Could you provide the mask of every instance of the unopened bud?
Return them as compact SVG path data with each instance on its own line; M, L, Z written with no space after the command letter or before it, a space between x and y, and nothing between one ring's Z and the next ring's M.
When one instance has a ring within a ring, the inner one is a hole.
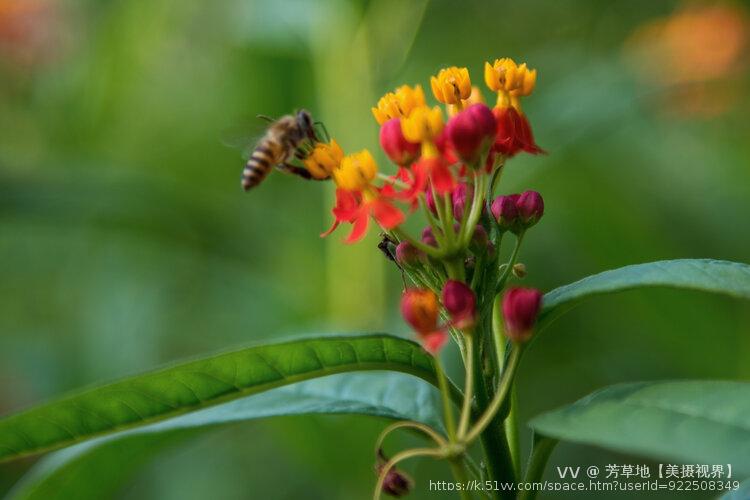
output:
M454 280L448 280L445 284L442 291L442 301L446 310L450 315L452 324L459 329L465 329L470 328L475 324L476 316L476 301L474 293L469 286L462 282Z
M422 288L408 288L403 293L401 301L401 312L405 320L413 329L419 333L428 333L437 329L438 318L439 314L439 305L437 296L430 290Z
M509 195L505 196L498 196L493 202L491 206L491 210L501 229L506 230L511 229L516 224L518 217L518 211L516 205L516 200L519 195Z
M462 220L467 199L473 198L474 192L473 186L465 183L461 183L453 190L452 195L453 214L456 220Z
M497 123L492 112L486 105L479 103L468 107L451 118L446 128L450 140L454 150L461 159L468 163L476 163L483 151L485 151L494 140L496 133Z
M423 229L421 236L421 241L427 245L437 247L437 242L433 233L432 227L428 226Z
M519 279L523 279L527 274L526 266L522 263L515 263L512 269L513 274Z
M542 196L537 191L526 191L517 198L516 205L520 223L525 228L530 227L537 223L544 214L544 204Z
M415 247L410 243L406 241L402 241L396 246L395 253L396 262L403 267L414 267L419 265L422 261L424 257L424 253Z
M388 157L396 164L402 166L410 165L419 155L421 148L420 144L407 141L403 135L399 117L386 121L381 127L380 132L380 143L382 148Z
M472 236L471 245L472 249L479 252L482 252L486 250L489 244L489 238L486 230L481 224L477 224L475 228L474 232Z
M511 341L518 343L526 342L531 338L540 308L542 301L542 295L539 290L528 288L512 288L505 293L502 303L503 315L505 320L506 334Z
M387 494L394 497L401 497L407 495L413 486L413 480L407 475L393 466L389 470L383 480L382 491ZM388 460L382 450L378 450L378 456L375 470L378 477L381 473Z

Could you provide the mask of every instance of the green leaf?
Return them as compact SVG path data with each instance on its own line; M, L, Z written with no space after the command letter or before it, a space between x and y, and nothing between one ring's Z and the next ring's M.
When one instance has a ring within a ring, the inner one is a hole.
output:
M407 419L416 420L440 429L439 394L435 388L421 380L400 373L353 373L335 375L279 388L152 424L90 440L60 451L42 459L22 480L8 496L8 500L25 500L55 498L75 498L79 500L110 498L139 466L165 448L186 439L233 423L274 416L312 414L363 414L395 419Z
M0 462L14 458L59 448L90 438L143 425L245 396L316 377L358 370L389 370L411 374L435 384L433 358L414 342L386 335L378 334L303 339L272 345L252 347L180 364L97 387L0 419Z
M558 288L544 295L543 307L539 322L541 330L558 316L590 297L644 287L668 287L717 293L739 298L750 299L750 264L704 259L679 259L626 266L618 269L606 271Z
M732 464L733 477L750 475L750 383L727 381L676 381L666 382L621 384L600 390L568 406L541 415L531 420L530 425L536 432L562 440L595 445L614 450L662 459L701 464Z

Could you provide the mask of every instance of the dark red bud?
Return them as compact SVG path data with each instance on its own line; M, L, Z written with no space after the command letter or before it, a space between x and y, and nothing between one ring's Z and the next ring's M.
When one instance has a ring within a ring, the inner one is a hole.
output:
M512 288L505 293L502 303L503 315L505 320L506 334L511 341L516 342L525 342L529 340L532 334L541 305L542 301L542 295L539 290L527 288Z
M501 229L507 230L512 228L516 224L518 217L518 210L516 205L516 201L519 195L508 195L504 196L498 196L493 202L491 206L491 210Z
M432 190L432 189L427 188L425 194L425 200L428 208L432 214L437 216L437 210Z
M407 495L413 486L413 480L407 475L399 470L394 466L389 469L383 481L382 491L387 494L394 497L401 497ZM376 474L380 475L384 467L388 461L382 450L378 450L378 460L375 469Z
M403 267L411 267L418 266L423 261L425 254L410 243L406 241L402 241L396 246L395 253L396 262Z
M454 280L448 280L445 284L442 291L442 302L446 310L449 314L453 325L461 329L471 328L475 322L475 313L476 301L474 293L469 286L462 282Z
M421 236L421 241L427 245L432 246L437 246L437 242L435 238L431 227L428 226L423 229Z
M380 143L382 148L388 157L397 165L404 166L411 164L419 155L422 145L409 142L405 139L403 135L399 118L395 118L386 122L381 126L380 133Z
M484 251L488 246L489 242L489 238L486 230L481 224L477 224L473 233L471 243L472 248L476 251Z
M520 222L525 228L531 227L538 222L544 213L544 204L542 196L537 191L526 191L517 198L516 202L516 206Z
M465 183L460 183L453 191L452 195L453 213L456 220L461 220L463 216L465 205L466 207L467 198L473 198L473 187Z
M478 103L472 105L455 115L448 123L446 127L447 133L454 150L461 159L469 163L476 162L481 154L493 140L496 133L497 123L491 110L484 104Z

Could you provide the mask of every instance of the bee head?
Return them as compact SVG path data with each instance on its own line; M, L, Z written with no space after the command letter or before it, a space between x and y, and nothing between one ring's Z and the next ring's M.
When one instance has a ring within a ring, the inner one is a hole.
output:
M296 117L298 127L301 132L308 138L313 141L318 142L319 140L315 131L314 124L311 114L306 110L302 109L297 112Z

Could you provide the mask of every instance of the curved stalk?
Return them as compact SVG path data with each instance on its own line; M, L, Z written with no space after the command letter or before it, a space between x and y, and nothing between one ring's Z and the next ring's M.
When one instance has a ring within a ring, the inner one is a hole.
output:
M414 449L406 450L397 454L384 465L380 472L373 496L373 500L380 500L384 481L388 473L395 465L404 460L411 458L422 456L442 457L443 453L440 449L434 448L416 448Z
M404 428L412 428L420 431L432 439L438 446L442 447L447 445L447 441L438 433L433 429L425 424L413 421L399 421L401 422L396 422L386 427L381 433L376 442L375 449L376 453L380 450L386 437L392 432Z
M533 447L526 470L524 478L524 482L531 483L540 481L542 477L548 460L550 455L558 441L554 439L543 436L535 436ZM527 491L519 492L518 500L532 500L536 497L537 491Z

